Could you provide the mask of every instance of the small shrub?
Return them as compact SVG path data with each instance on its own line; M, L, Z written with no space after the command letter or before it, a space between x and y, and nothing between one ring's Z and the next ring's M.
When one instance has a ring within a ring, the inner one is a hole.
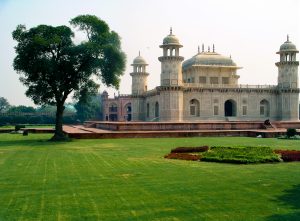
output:
M20 129L25 128L25 125L15 125L15 131L19 131Z
M297 133L296 129L292 128L288 128L286 134L288 138L293 137L297 134Z
M178 147L174 149L171 150L171 153L191 153L200 152L204 152L208 151L209 147L207 146L200 146L198 147Z
M24 130L23 132L23 136L28 136L28 130Z
M273 151L277 154L280 154L283 161L288 162L296 161L300 161L300 151L294 150L275 150Z
M165 154L164 158L171 159L189 160L192 161L199 161L201 159L201 155L190 154L186 153L171 153L166 155Z
M201 161L219 162L230 163L246 164L251 163L260 163L275 162L279 162L280 158L274 153L270 147L211 147L209 151L203 154Z

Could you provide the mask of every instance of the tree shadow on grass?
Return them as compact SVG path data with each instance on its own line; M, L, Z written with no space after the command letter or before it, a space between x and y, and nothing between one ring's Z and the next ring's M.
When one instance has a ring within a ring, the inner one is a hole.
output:
M289 206L290 208L295 210L294 212L285 214L276 214L271 216L266 219L268 221L299 221L300 219L300 184L296 185L294 185L292 189L289 189L284 192L284 194L278 197L277 200L281 204L285 206Z
M35 147L52 146L58 146L62 144L69 143L73 140L71 139L68 141L62 141L58 142L50 141L49 142L50 136L49 139L32 139L28 138L12 140L0 140L0 150L2 146L3 147L12 147L10 146L19 147Z

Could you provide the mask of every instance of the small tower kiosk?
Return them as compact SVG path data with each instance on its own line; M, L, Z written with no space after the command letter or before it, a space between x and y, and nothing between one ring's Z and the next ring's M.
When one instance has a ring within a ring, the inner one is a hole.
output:
M159 117L159 121L182 121L183 117L183 104L182 71L182 61L185 59L179 55L179 50L182 46L179 42L178 38L172 33L172 27L170 30L170 34L166 36L163 40L163 44L159 47L163 49L163 55L157 59L161 62L161 84L159 88L160 92Z
M147 90L147 80L149 73L146 72L146 66L148 65L144 58L140 55L140 51L139 54L134 60L132 64L133 68L133 72L130 74L132 77L132 120L135 121L141 121L145 120L144 107L144 102L143 95Z
M182 85L182 68L181 64L184 59L183 57L179 56L179 50L182 46L179 42L178 38L172 33L172 27L170 30L170 34L163 39L163 44L159 47L163 49L163 56L162 56L158 58L161 63L161 86L178 86Z
M146 66L148 66L148 65L143 57L140 56L140 51L139 54L134 60L132 65L133 67L133 72L129 74L132 76L132 94L134 95L138 95L142 94L147 91L147 78L149 74L149 73L146 72Z
M296 58L296 54L299 52L294 44L289 40L289 36L287 36L287 40L280 46L280 50L276 53L280 55L280 61L275 64L278 68L278 88L279 92L278 101L278 115L279 120L290 120L295 121L299 120L299 99L298 70L299 62Z

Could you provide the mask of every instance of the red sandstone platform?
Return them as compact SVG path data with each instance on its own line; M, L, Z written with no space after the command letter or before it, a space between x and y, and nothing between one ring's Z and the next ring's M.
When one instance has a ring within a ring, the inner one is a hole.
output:
M266 129L263 121L213 121L181 122L118 122L96 121L86 121L83 125L87 128L95 128L112 131L174 131L180 131L203 130L255 130ZM300 121L272 121L272 128L293 128L300 129Z
M200 123L191 123L192 125L188 123L159 123L123 122L93 122L97 124L95 125L90 122L86 122L85 126L64 126L64 131L70 138L89 139L121 138L148 138L155 137L153 138L172 137L197 137L220 136L240 136L255 137L259 135L263 137L274 137L284 135L286 131L286 128L277 128L265 129L261 128L264 122L248 122L241 124L242 122L235 123L230 121L230 129L225 129L229 125L228 122L217 122L201 123L209 127L216 128L216 123L217 123L221 129L191 129L191 128ZM289 122L289 124L285 123L281 124L277 123L278 126L290 126L294 128L300 128L300 122ZM145 130L145 125L153 125L160 128L160 130ZM181 126L170 130L162 129L170 126L172 124L176 124ZM93 128L97 125L110 128L110 129ZM181 127L189 125L190 129L178 129ZM251 128L245 129L241 129L238 127L247 127L247 124ZM124 130L129 127L132 130ZM219 125L226 125L225 128ZM142 130L138 130L139 126ZM133 130L133 128L137 129Z

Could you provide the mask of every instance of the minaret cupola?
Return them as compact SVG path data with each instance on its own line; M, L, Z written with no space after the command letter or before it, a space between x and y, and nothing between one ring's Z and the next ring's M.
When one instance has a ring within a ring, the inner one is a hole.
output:
M179 55L179 50L182 46L183 47L180 43L178 38L174 35L171 27L170 32L170 34L166 36L163 40L163 44L159 47L163 49L163 56L162 56L158 58L161 63L161 85L164 86L177 86L182 85L182 73L181 62L185 59Z
M149 74L149 73L146 72L146 68L148 65L144 58L140 55L140 51L139 54L135 59L134 59L132 64L130 65L133 66L133 71L130 75L132 76L132 94L134 95L138 95L142 94L147 91L147 78Z
M280 55L280 61L275 64L278 68L278 87L283 88L298 88L298 70L299 62L296 58L296 54L299 53L299 52L294 44L289 40L289 36L287 36L287 41L286 41L280 46L280 50L276 53Z

